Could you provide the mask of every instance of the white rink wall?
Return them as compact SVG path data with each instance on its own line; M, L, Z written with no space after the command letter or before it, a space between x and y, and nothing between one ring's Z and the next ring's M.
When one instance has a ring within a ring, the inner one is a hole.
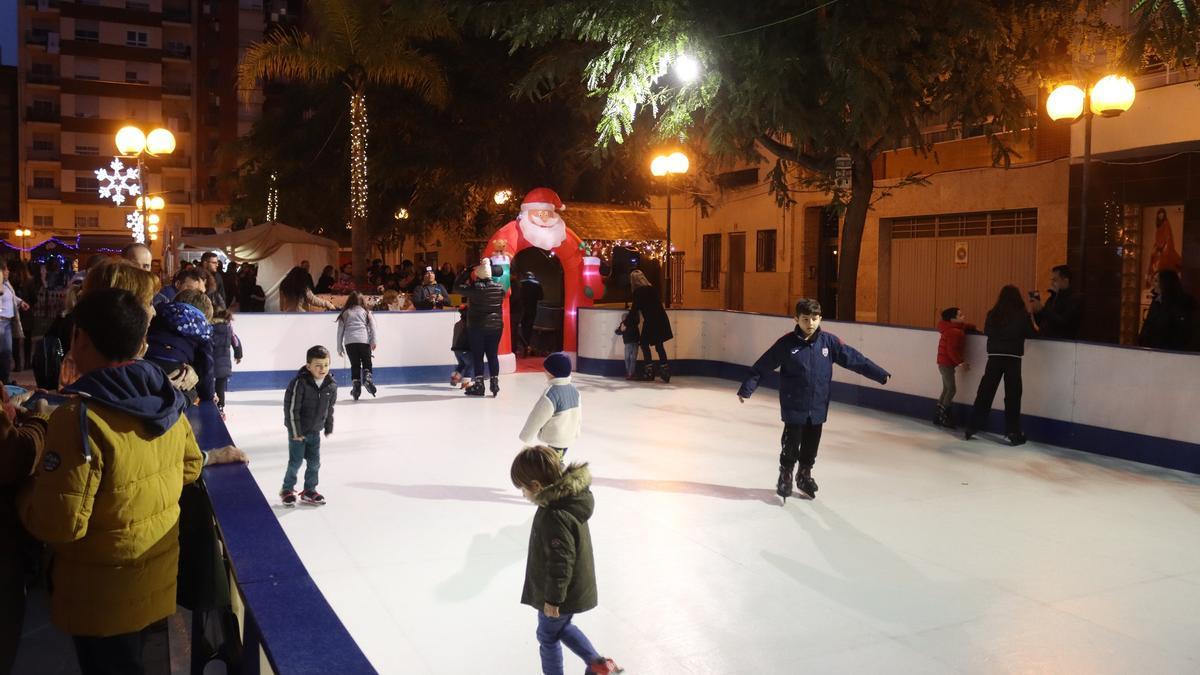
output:
M1200 400L1200 355L1061 341L1028 340L1023 372L1022 414L1200 445L1200 423L1195 403ZM891 372L893 377L885 387L841 368L835 368L835 381L930 399L938 397L942 388L936 366L938 334L934 331L865 324L824 321L823 327ZM786 317L708 310L669 310L675 339L667 344L668 356L674 360L700 360L748 366L776 339L792 329L795 321ZM618 361L623 360L623 344L614 331L625 312L616 309L588 308L579 310L579 358ZM971 403L986 362L985 336L968 336L967 359L973 368L959 378L957 403ZM992 407L1003 408L1003 385Z

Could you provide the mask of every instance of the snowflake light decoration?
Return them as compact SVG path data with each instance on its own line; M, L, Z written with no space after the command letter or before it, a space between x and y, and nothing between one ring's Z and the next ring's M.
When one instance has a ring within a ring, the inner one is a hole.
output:
M127 215L126 223L126 227L132 231L133 239L138 243L145 244L145 234L143 216L142 211L135 210Z
M95 170L95 176L100 183L99 190L100 199L111 199L118 207L126 201L126 193L131 197L138 196L141 192L139 170L135 167L125 167L119 158L114 158L109 167L113 173L103 168Z

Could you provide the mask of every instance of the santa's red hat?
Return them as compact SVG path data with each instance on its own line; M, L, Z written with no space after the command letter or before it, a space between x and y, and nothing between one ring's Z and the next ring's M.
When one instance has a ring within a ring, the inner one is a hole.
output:
M528 193L523 200L521 206L522 211L541 209L560 211L565 210L565 205L554 190L547 188L535 188Z

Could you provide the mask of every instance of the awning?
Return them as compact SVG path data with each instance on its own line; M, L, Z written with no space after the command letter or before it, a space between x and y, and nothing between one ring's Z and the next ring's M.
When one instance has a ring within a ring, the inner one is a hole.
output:
M269 257L286 244L296 244L329 248L331 259L336 260L337 242L275 221L240 230L219 234L203 236L184 236L179 243L181 248L223 250L228 257L238 262L257 262Z
M658 241L665 240L665 232L659 228L649 211L640 208L608 204L570 202L561 214L567 225L583 240L616 241Z

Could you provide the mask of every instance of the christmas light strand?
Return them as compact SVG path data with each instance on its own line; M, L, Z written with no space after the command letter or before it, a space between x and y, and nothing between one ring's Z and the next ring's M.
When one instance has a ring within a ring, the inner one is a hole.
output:
M276 185L277 179L277 174L273 171L270 178L271 185L269 189L267 205L267 211L266 218L267 222L276 222L278 215L278 206L279 202L278 195L278 189Z
M660 263L664 260L666 248L665 240L583 240L581 247L588 255L597 257L611 262L613 248L623 248Z
M357 93L351 96L351 207L352 217L366 219L368 213L367 150L369 130L365 94Z
M131 230L133 239L138 243L145 244L145 234L143 214L140 210L134 210L126 217L126 227Z
M135 167L126 168L119 158L114 158L109 167L113 173L109 174L107 169L102 168L94 171L95 176L100 184L98 190L99 197L106 200L111 199L118 207L126 201L126 195L133 197L138 196L141 192L139 169Z

